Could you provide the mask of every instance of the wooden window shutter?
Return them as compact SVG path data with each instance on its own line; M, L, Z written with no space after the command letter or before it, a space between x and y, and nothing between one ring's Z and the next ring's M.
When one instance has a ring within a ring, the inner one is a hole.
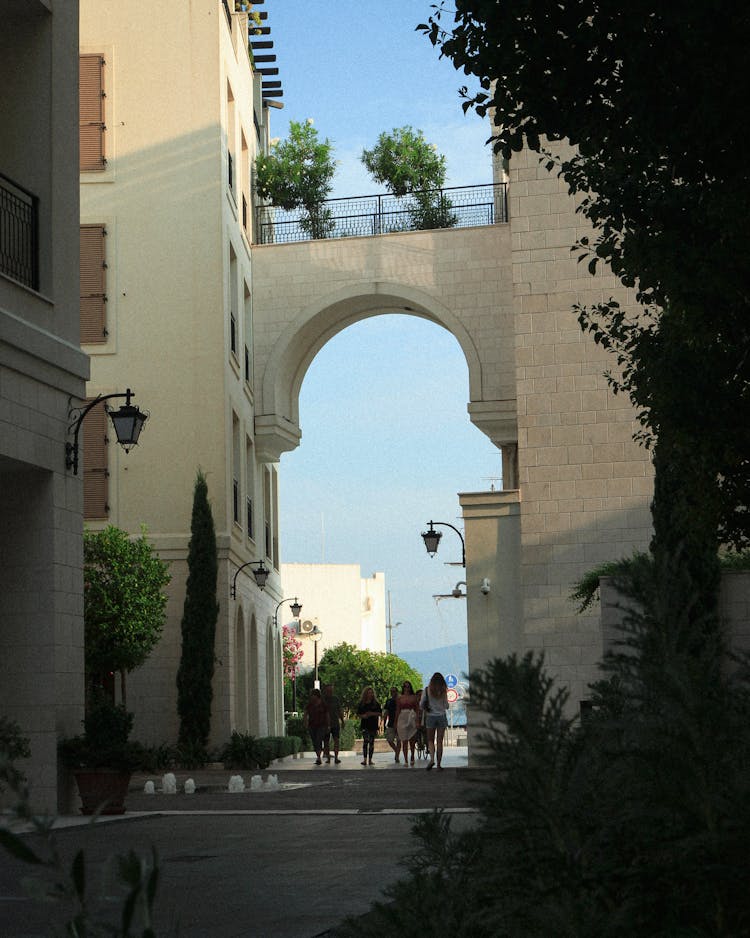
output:
M106 230L104 225L80 225L80 344L104 344L107 338L106 317L106 275L105 242Z
M108 495L108 447L107 436L108 418L105 406L101 404L90 410L81 426L83 441L84 520L106 520L109 514Z
M104 60L100 54L79 55L80 171L102 171L106 165L104 135L106 128L104 118L104 105L105 97L103 76Z

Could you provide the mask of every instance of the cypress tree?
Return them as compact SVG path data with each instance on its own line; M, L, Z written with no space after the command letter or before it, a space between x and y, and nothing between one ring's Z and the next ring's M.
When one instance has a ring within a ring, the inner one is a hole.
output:
M181 628L182 636L181 660L177 676L178 700L178 712L180 719L179 742L182 746L206 748L210 733L212 690L215 656L215 636L219 607L216 597L217 571L217 549L214 523L207 493L207 484L204 474L199 470L195 482L188 561L188 576Z

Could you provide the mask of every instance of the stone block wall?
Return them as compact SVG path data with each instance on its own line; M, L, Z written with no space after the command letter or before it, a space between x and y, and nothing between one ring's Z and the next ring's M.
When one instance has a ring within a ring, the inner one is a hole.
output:
M602 648L598 619L577 614L568 598L573 582L596 563L625 556L648 543L651 527L649 507L653 476L647 453L633 442L634 412L626 396L612 393L603 374L617 363L580 330L573 307L617 298L625 306L634 300L606 270L592 277L571 249L576 240L590 231L563 183L544 168L535 154L525 151L511 159L509 194L515 322L515 349L517 388L519 485L522 501L522 548L521 569L526 647L544 650L549 666L571 689L573 702L586 694L586 684L595 677Z

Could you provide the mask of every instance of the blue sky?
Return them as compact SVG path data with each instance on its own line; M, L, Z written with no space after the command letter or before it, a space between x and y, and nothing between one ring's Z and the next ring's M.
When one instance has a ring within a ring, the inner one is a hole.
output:
M500 453L467 419L468 371L457 341L442 328L412 316L380 315L342 331L319 352L304 380L300 400L301 446L281 459L281 543L285 562L360 563L363 577L383 570L392 605L394 651L437 647L466 641L465 601L448 599L436 603L432 594L448 593L463 576L463 569L444 562L461 560L459 536L446 528L438 556L429 559L419 535L431 518L461 527L457 492L485 490L500 476ZM266 0L283 90L285 109L272 112L272 136L286 137L289 120L313 118L321 136L331 138L339 165L333 196L368 194L378 191L359 161L362 148L373 145L381 131L408 124L422 131L448 159L448 185L470 185L492 181L487 124L472 114L464 116L457 90L466 80L413 28L429 16L430 2L387 0L375 3L352 0ZM446 660L444 670L457 670L460 663ZM346 394L347 408L340 407L342 390Z

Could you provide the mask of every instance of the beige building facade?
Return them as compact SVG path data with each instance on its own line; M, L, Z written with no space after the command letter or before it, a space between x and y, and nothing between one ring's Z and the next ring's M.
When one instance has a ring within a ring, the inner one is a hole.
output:
M322 632L317 651L319 661L327 649L344 642L361 649L377 652L386 652L386 628L387 616L385 578L382 572L363 578L359 564L327 564L281 563L281 574L285 597L296 597L303 606L298 625L298 637L302 643L304 655L299 667L306 670L314 666L315 651L310 635L315 626ZM295 623L286 604L283 619L285 625Z
M56 743L58 736L79 732L83 714L82 485L65 467L70 407L83 398L89 365L79 346L78 280L77 69L77 3L52 0L0 0L0 257L0 715L16 720L31 743L32 758L23 767L30 784L35 808L56 809L58 786Z
M92 530L113 523L136 535L142 524L172 572L166 626L157 651L128 680L128 707L136 713L134 736L147 743L175 742L178 731L176 689L194 481L199 468L205 474L216 527L219 557L217 632L211 743L220 746L234 730L260 735L283 732L281 640L272 616L280 595L276 466L261 457L255 440L256 384L253 366L254 285L250 254L253 213L249 178L255 156L268 145L268 107L262 96L261 75L251 68L248 46L248 16L217 0L167 7L140 0L82 0L80 36L82 105L93 104L87 119L97 129L97 139L82 146L81 197L81 302L87 321L85 350L92 359L88 396L133 388L137 405L151 412L138 447L128 455L88 440L84 477L87 481L86 522ZM262 592L252 574L260 562L271 572Z

